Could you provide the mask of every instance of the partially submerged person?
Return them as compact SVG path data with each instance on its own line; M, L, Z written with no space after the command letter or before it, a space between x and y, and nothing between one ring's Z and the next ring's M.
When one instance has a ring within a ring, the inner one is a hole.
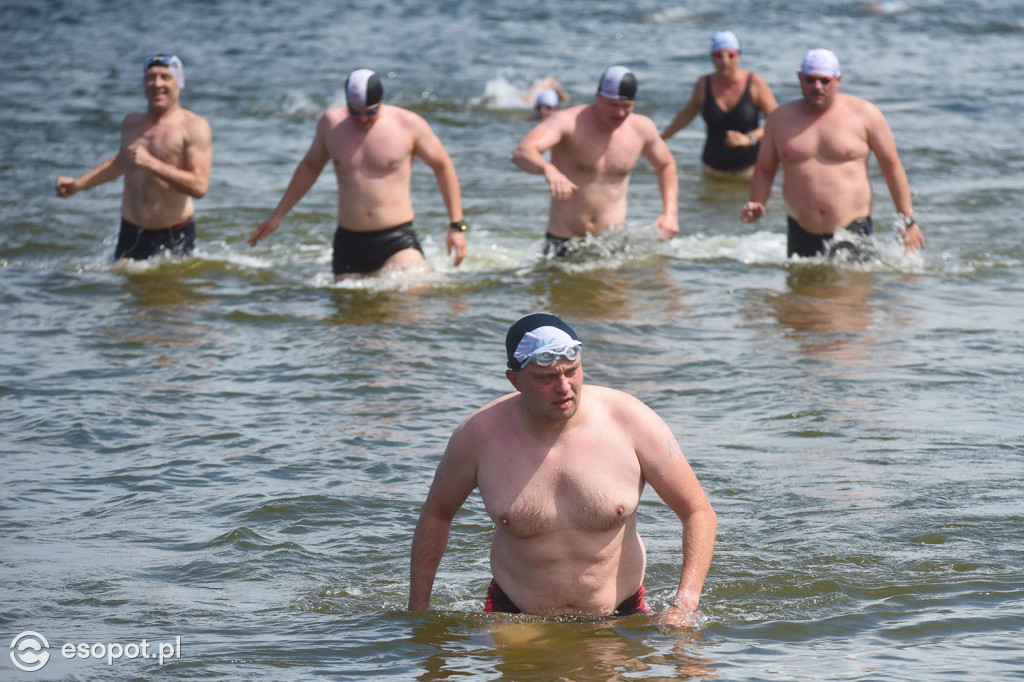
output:
M56 182L57 197L66 198L123 176L120 231L113 259L143 260L162 253L186 255L193 251L196 237L193 199L202 198L208 190L212 161L212 133L206 119L180 106L180 95L186 86L182 61L176 55L153 55L143 61L143 74L147 111L128 114L122 121L120 146L117 153L78 178L60 176Z
M787 254L803 256L826 254L833 248L833 236L841 229L863 237L872 234L872 189L867 167L872 152L880 167L896 209L902 216L902 238L906 252L914 252L924 247L924 239L915 217L907 175L899 158L892 132L879 108L866 100L838 92L842 77L837 56L827 49L812 49L806 55L797 74L803 97L778 108L767 119L762 147L750 185L749 200L741 211L741 221L751 223L763 216L777 168L781 163L784 173L783 193L788 223Z
M635 74L624 66L611 66L602 74L594 102L556 112L533 128L520 142L513 153L513 161L520 169L532 174L543 175L549 186L551 198L546 235L546 252L565 256L569 240L610 230L620 230L625 226L628 188L632 172L639 157L643 156L653 166L662 200L662 212L655 221L662 237L668 239L678 234L678 180L675 160L650 118L633 112L637 86ZM549 149L551 162L543 156Z
M553 76L546 76L535 81L522 97L524 101L533 108L533 120L544 120L554 112L560 109L562 105L567 104L570 100L570 96L560 83Z
M545 120L560 107L560 100L557 91L551 87L540 92L537 96L534 105L534 119L539 120Z
M345 85L347 106L329 109L320 116L312 144L297 167L285 192L274 211L250 235L248 242L252 247L276 230L284 217L312 187L328 162L332 162L336 177L338 225L334 235L332 268L336 280L362 276L378 271L387 272L428 268L413 224L414 212L410 190L413 159L418 156L433 171L450 220L446 230L447 253L455 252L455 266L461 263L467 252L465 233L467 229L462 210L461 195L455 167L441 142L423 117L406 109L382 103L383 88L377 74L367 69L358 69L349 74Z
M702 154L703 172L709 176L748 178L752 175L764 130L760 121L777 107L776 99L763 77L756 73L740 68L741 50L738 38L731 31L719 31L713 36L710 51L715 71L700 77L694 86L690 99L660 135L666 140L687 126L700 112L706 124L707 134Z
M532 313L515 322L506 334L507 378L516 390L477 410L455 429L436 472L417 524L411 551L409 610L428 610L436 572L447 545L453 517L476 487L495 526L490 551L491 579L485 610L549 616L576 614L604 616L646 613L644 578L647 556L637 529L637 509L645 484L649 484L681 520L683 560L680 579L673 600L658 618L664 625L695 624L699 600L714 550L717 516L667 424L652 410L632 395L608 388L583 384L581 342L572 327L549 313Z

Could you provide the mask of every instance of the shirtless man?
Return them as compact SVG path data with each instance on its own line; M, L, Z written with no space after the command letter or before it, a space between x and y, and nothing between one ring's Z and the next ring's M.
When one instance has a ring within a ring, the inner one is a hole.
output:
M409 610L428 610L435 573L446 547L453 517L474 488L479 488L483 503L495 525L490 554L493 579L487 593L486 610L549 616L568 614L609 615L648 613L644 600L645 548L637 530L637 506L647 481L683 522L683 566L675 598L658 618L666 625L694 624L699 598L711 562L717 526L717 517L667 424L634 396L608 388L583 384L580 341L574 331L557 316L536 312L514 323L506 335L507 377L517 391L489 403L462 422L451 437L422 508L412 543Z
M865 100L837 92L842 79L837 57L829 50L815 49L806 54L798 76L803 97L778 108L767 117L761 148L750 185L749 200L742 209L741 221L751 223L763 216L777 167L781 163L784 170L783 194L786 204L788 228L787 255L812 256L829 252L834 233L841 228L862 235L872 234L872 190L867 169L869 155L874 152L896 208L903 217L902 239L907 252L915 252L924 247L923 235L915 219L907 176L899 158L892 133L883 115L875 105Z
M270 216L257 227L247 241L252 247L267 237L279 226L285 216L311 188L328 162L332 160L337 182L338 225L333 242L333 270L336 281L380 271L384 272L427 267L413 224L414 213L410 191L413 157L421 158L434 172L450 221L446 239L448 255L455 251L455 266L464 260L467 249L459 183L452 160L424 118L410 111L382 103L383 91L378 75L366 68L349 73L346 83L347 107L329 109L319 118L313 142L296 169L282 198Z
M664 238L669 239L678 234L678 184L676 163L665 142L660 138L656 126L648 117L633 113L637 82L634 74L623 66L611 66L602 75L594 103L576 106L555 113L532 129L520 142L513 154L513 162L523 171L544 176L549 185L551 197L545 251L560 256L567 254L569 239L624 228L627 209L627 193L631 174L639 156L643 155L656 171L664 209L655 222ZM546 161L542 154L551 149L551 162Z
M121 128L121 143L117 154L101 162L96 168L77 178L61 176L56 180L56 194L63 198L124 176L120 231L114 258L142 260L162 252L185 255L193 251L196 231L193 215L193 199L203 198L208 188L212 161L212 137L210 127L204 118L180 106L179 97L186 84L182 61L175 55L154 55L144 61L144 82L148 108L146 112L129 113L123 120Z

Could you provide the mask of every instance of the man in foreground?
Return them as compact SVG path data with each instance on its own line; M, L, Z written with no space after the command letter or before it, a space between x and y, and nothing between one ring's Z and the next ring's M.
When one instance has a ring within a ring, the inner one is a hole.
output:
M455 251L455 266L462 262L467 251L460 190L457 175L451 159L425 119L411 111L382 103L383 91L378 75L366 68L349 73L346 84L347 107L329 109L319 118L313 142L298 166L281 200L270 216L257 227L247 240L251 246L268 237L280 224L284 217L311 188L329 161L333 162L337 183L338 224L334 237L332 266L336 281L380 271L385 272L427 268L426 262L413 225L414 214L410 189L414 156L422 159L434 173L450 220L446 240L448 255Z
M787 244L787 255L812 256L829 252L835 232L841 228L865 236L872 233L872 191L867 169L869 155L874 152L896 208L903 217L902 239L907 252L914 252L924 247L923 237L915 219L907 176L899 158L891 130L879 109L869 101L837 92L842 79L837 57L829 50L815 49L806 53L798 76L803 97L778 108L766 119L765 133L750 186L749 200L742 210L741 221L750 223L763 216L777 167L781 162L785 176L783 188L789 230Z
M146 112L129 113L123 120L121 128L121 143L117 154L101 162L96 168L77 178L61 176L56 180L56 194L63 198L124 176L120 230L114 258L141 260L164 252L185 256L194 249L196 229L193 213L193 199L203 198L208 188L212 162L212 137L210 127L204 118L181 107L179 99L185 83L182 61L176 55L154 55L144 60L144 84L148 107Z
M632 71L623 66L611 66L602 75L593 104L575 106L555 113L533 128L520 142L513 154L513 162L525 172L542 175L549 184L551 199L545 251L560 256L567 254L569 239L623 228L626 220L628 187L634 166L641 155L651 164L657 176L664 209L655 222L665 240L678 234L678 180L675 160L650 118L633 112L637 81ZM549 149L551 153L550 163L543 156Z
M606 616L648 612L644 600L645 548L637 530L637 506L646 481L683 522L683 568L675 598L658 618L665 625L692 624L712 557L718 517L665 422L639 400L621 391L583 384L581 342L569 325L553 315L535 312L514 323L506 335L507 377L516 390L476 411L455 430L438 467L412 541L409 610L428 610L435 574L448 542L452 519L474 488L479 488L482 500L495 525L490 554L492 577L485 610L548 616L578 614Z

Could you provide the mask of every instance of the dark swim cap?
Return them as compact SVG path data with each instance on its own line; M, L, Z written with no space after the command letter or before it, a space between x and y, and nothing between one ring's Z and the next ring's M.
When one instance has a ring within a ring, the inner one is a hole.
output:
M360 107L372 106L380 103L383 97L383 89L379 78L376 73L368 69L358 69L349 74L345 86L348 105Z
M533 313L519 319L508 330L505 342L508 368L518 372L532 354L547 347L563 347L579 340L573 329L566 323L554 315L547 313Z
M635 100L637 88L637 81L633 72L624 66L610 66L603 74L599 82L598 93L607 98L622 100Z

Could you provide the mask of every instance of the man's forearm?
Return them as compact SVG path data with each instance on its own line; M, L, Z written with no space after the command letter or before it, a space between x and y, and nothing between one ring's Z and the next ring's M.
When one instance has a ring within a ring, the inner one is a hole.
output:
M684 558L679 587L674 603L691 611L696 609L712 559L717 529L717 515L710 507L694 513L684 521L683 548Z

